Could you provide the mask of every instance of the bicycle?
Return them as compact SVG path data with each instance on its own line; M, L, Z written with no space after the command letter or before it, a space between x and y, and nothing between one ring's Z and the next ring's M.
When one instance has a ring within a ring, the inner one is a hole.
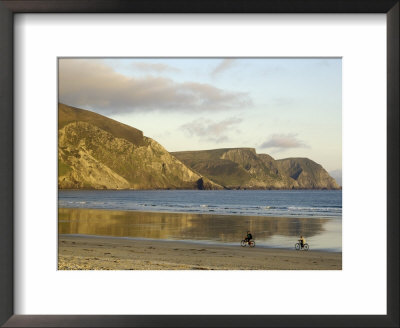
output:
M300 241L299 243L296 243L295 245L295 249L298 250L305 249L303 250L308 251L309 249L309 245L306 243L305 242L302 248Z
M241 241L241 246L244 247L247 245L249 245L249 247L255 247L255 241L253 240L248 241L244 240Z

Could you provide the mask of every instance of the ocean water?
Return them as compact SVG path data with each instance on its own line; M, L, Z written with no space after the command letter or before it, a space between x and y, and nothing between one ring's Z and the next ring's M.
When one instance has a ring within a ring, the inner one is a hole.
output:
M94 236L106 236L114 238L155 239L234 245L238 245L248 230L252 231L257 247L272 247L293 249L300 235L305 236L311 250L320 250L338 252L342 252L342 191L303 190L293 191L267 191L263 190L201 191L185 190L175 191L85 191L72 190L59 192L58 230L60 234L72 234Z
M118 191L80 190L60 190L58 202L60 208L84 208L118 210L129 210L174 213L189 213L255 216L316 218L342 218L342 190L292 190L288 191L276 190L234 190L212 191L184 190L151 190L147 191L125 190Z

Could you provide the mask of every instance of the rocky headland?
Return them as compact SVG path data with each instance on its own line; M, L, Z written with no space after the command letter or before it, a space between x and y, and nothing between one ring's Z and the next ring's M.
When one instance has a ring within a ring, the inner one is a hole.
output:
M58 131L58 187L62 189L216 189L340 189L336 182L321 165L307 158L292 158L277 160L266 154L257 154L254 148L241 148L178 152L170 153L158 142L143 135L142 131L90 111L59 104L58 111L59 122Z

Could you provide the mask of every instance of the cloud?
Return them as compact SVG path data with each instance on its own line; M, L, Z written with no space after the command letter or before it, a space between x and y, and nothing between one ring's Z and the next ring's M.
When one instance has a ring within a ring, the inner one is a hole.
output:
M261 144L259 148L263 149L270 148L288 149L293 148L308 148L309 146L305 144L305 143L298 139L296 134L273 134L268 140Z
M221 73L222 72L230 68L234 63L234 59L225 59L212 71L211 75L214 76Z
M198 110L202 111L221 110L251 106L252 102L247 93L241 92L233 92L221 89L209 84L192 82L177 83L170 78L149 76L137 78L123 75L116 72L111 68L98 60L63 59L59 60L59 101L76 107L93 108L102 113L118 113L138 111L161 110L186 111Z
M217 122L213 122L209 120L205 119L199 119L183 125L181 126L182 130L190 136L197 136L201 138L209 141L213 141L219 143L229 140L228 133L232 131L234 126L242 122L242 119L233 117Z
M133 67L138 70L148 72L155 72L159 73L168 71L173 72L177 72L181 70L166 64L160 63L152 63L140 62L136 62L138 63L133 63Z

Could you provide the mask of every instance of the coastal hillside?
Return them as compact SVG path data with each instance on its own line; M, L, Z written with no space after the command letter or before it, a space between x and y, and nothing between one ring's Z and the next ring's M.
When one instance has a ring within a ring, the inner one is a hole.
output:
M195 151L174 152L173 155L193 170L228 189L340 189L336 182L326 171L322 166L306 158L292 158L277 160L266 154L257 154L254 148L235 148L231 149L222 149Z
M58 128L59 130L71 123L82 122L88 123L101 129L109 133L117 138L122 138L128 141L137 146L144 145L143 132L139 130L132 127L90 111L82 109L69 106L59 103L58 108Z
M297 188L308 189L339 189L340 187L337 183L335 179L331 177L325 169L319 164L307 158L289 158L285 159L277 160L276 162L280 172L291 178L297 182Z
M154 140L143 135L142 131L90 111L59 104L58 149L58 185L60 189L256 189L339 189L338 185L322 166L306 158L292 158L276 160L267 154L257 154L255 148L232 148L197 151L187 151L170 153Z
M152 139L144 136L142 131L89 111L59 104L58 155L58 185L60 189L221 189L223 188L192 170L166 151L161 145Z

